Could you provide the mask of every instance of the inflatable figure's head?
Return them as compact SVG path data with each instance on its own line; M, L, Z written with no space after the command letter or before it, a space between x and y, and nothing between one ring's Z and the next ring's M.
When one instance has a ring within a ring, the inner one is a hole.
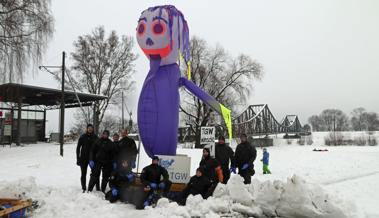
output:
M187 23L182 13L173 6L171 5L159 6L151 7L141 13L136 30L137 40L139 45L145 54L150 59L161 59L160 66L171 64L177 62L181 53L186 62L188 62L190 57L189 46L189 33Z

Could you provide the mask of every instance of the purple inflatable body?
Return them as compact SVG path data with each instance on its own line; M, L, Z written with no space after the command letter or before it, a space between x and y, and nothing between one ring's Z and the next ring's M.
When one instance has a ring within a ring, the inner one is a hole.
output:
M159 63L151 60L151 64L156 64L157 66L151 68L145 80L140 96L138 106L138 120L139 132L146 152L150 157L154 155L176 155L177 133L179 118L179 89L178 91L180 73L179 68L177 64L166 65L159 67Z

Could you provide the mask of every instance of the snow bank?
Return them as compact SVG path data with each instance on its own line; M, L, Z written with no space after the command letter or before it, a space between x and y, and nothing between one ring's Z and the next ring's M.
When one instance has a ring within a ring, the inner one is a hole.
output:
M36 185L35 178L31 177L26 178L10 182L0 181L0 196L4 198L10 197L11 198L16 197L29 198L38 201L39 207L33 213L33 217L44 218L68 218L77 217L88 218L105 217L110 218L123 217L127 214L138 214L138 211L135 211L133 206L119 203L115 204L111 204L104 200L104 196L101 192L87 193L81 193L80 189L74 188L54 188Z
M106 201L101 193L82 194L80 186L80 170L76 163L75 144L65 144L65 157L59 157L59 146L44 143L22 147L0 147L0 181L0 193L0 197L17 197L23 195L39 201L41 207L35 211L36 217L79 217L84 218L133 216L138 217L189 217L197 215L205 217L217 217L223 214L233 217L263 214L267 216L279 214L283 217L298 217L294 212L311 214L316 217L332 217L335 212L339 218L338 207L348 216L355 208L359 213L357 217L364 218L379 217L377 206L379 195L377 184L379 176L377 167L378 163L379 146L358 147L354 146L340 147L328 147L329 152L312 152L313 146L289 146L285 144L268 148L271 158L270 167L274 174L261 175L262 162L256 161L256 173L254 177L262 181L254 180L252 184L248 186L243 185L238 176L233 176L228 185L220 185L212 198L205 201L198 196L190 197L188 206L180 207L174 203L162 200L157 208L140 211L136 211L131 205L119 204L110 204ZM201 158L201 149L178 149L178 153L191 156L192 176ZM148 157L141 156L140 169L152 161ZM313 184L318 184L334 195L330 196ZM287 177L296 173L301 176L302 180L296 176L287 181ZM258 148L258 157L262 157L262 150ZM344 201L339 201L334 196L339 196ZM305 183L302 179L311 183Z
M269 181L261 182L257 180L253 180L252 184L248 185L243 184L242 178L238 176L233 176L227 185L219 184L216 189L214 195L206 200L202 199L200 195L188 197L186 206L179 206L175 203L169 203L167 199L161 199L155 209L149 208L150 217L218 217L222 216L235 217L259 217L308 218L344 218L349 216L339 208L338 201L333 199L318 186L307 183L296 175L284 182L278 180L273 182Z
M37 185L34 177L29 177L11 182L0 182L0 196L5 197L16 197L31 198L38 201L40 207L34 211L34 217L43 218L53 217L58 218L86 217L90 218L103 217L109 218L130 216L158 218L166 218L183 217L187 218L196 217L210 217L210 218L223 216L234 217L272 217L295 218L299 217L304 218L342 218L349 217L338 206L337 201L324 192L320 187L307 183L297 176L290 178L285 182L277 180L273 182L269 181L261 182L255 179L250 185L243 184L242 178L238 176L233 176L227 185L219 184L214 192L214 196L204 200L200 195L188 197L186 206L180 206L174 202L169 202L168 199L160 199L156 208L148 208L143 211L136 211L133 206L120 203L111 204L104 200L103 194L98 192L90 193L81 193L79 189L71 187L63 188L55 188Z

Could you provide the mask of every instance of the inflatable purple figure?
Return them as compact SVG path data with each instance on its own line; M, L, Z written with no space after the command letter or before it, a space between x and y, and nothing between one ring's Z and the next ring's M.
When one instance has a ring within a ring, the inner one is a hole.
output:
M177 135L179 120L179 88L183 86L213 109L223 115L229 134L229 138L231 138L231 123L230 110L217 102L214 98L203 91L193 83L185 78L180 76L180 69L177 63L181 55L188 67L188 76L190 80L190 59L189 32L186 20L181 12L171 5L157 6L151 7L142 12L138 21L137 32L137 40L139 45L147 57L150 61L150 69L143 85L138 104L138 123L140 138L144 146L146 153L151 157L155 155L175 155L176 151L178 135Z

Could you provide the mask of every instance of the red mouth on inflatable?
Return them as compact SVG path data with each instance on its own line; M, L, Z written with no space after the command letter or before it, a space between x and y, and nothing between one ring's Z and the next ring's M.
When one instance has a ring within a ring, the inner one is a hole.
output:
M162 58L164 58L169 55L169 54L171 51L171 47L172 43L171 43L166 46L167 47L155 49L144 49L144 48L142 49L145 54L145 55L149 56L153 56L158 55Z

